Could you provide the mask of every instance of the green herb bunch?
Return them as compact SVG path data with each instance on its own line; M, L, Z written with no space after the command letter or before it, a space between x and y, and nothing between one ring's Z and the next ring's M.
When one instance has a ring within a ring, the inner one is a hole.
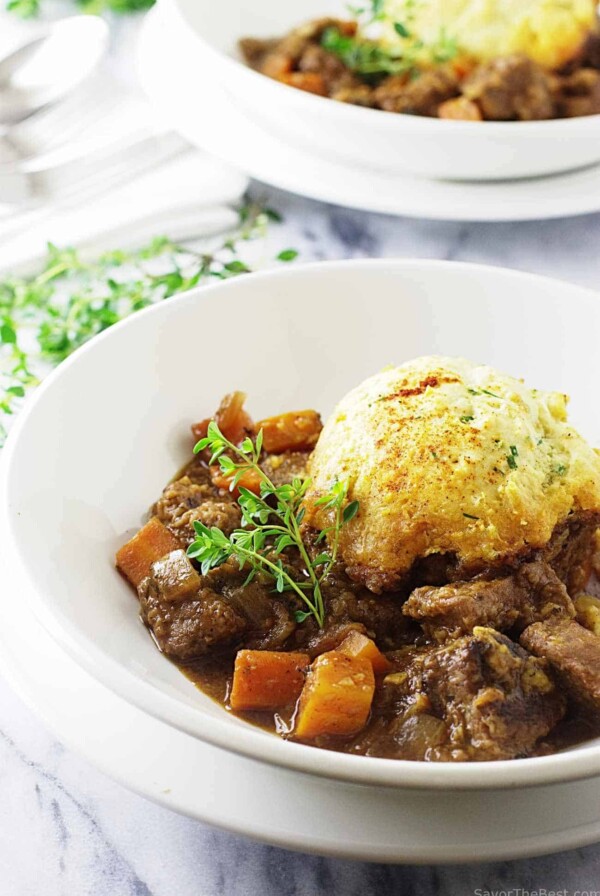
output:
M239 489L238 503L242 514L242 527L227 536L217 527L208 527L198 521L193 522L196 538L188 549L188 556L198 561L204 574L231 558L235 558L241 570L248 568L247 585L259 572L272 580L277 593L289 592L300 598L306 609L295 612L296 621L301 622L312 615L322 628L325 614L322 585L336 563L341 528L355 516L359 508L358 502L347 502L348 483L336 482L328 493L318 500L317 504L333 511L333 524L318 535L317 544L330 535L328 548L312 558L303 538L301 527L304 515L303 500L311 480L295 478L292 483L276 486L259 466L263 439L261 430L254 441L248 437L237 447L223 435L215 422L210 422L206 437L196 444L193 452L210 451L210 465L218 462L224 475L231 478L231 489ZM285 552L288 548L296 549L301 557L304 578L287 564ZM261 490L258 495L241 485L244 475L250 472L257 474Z
M201 252L175 243L164 237L157 238L138 251L110 251L89 262L81 253L69 248L61 249L49 244L47 258L42 272L32 277L6 277L0 280L0 447L5 439L11 417L19 408L26 394L44 375L92 337L136 311L202 284L234 277L252 270L242 256L242 244L266 235L269 222L282 220L276 212L257 204L247 204L238 209L239 223L211 251ZM276 257L279 262L293 261L297 254L296 250L284 249Z
M75 4L84 12L96 14L100 14L106 11L112 11L120 14L146 10L154 6L155 0L75 0ZM6 5L7 10L14 12L24 18L36 17L42 11L43 0L7 0ZM45 7L50 6L46 2Z
M365 35L373 24L388 20L384 0L372 0L368 6L348 6L349 11L359 22L359 31L356 36L345 35L333 26L325 30L321 39L322 46L335 55L352 71L367 81L375 81L389 75L407 75L414 78L419 76L423 63L439 64L450 61L458 54L457 42L442 29L436 40L430 44L426 44L415 35L412 30L416 10L419 0L404 0L405 20L392 22L394 30L404 41L400 47L387 46Z

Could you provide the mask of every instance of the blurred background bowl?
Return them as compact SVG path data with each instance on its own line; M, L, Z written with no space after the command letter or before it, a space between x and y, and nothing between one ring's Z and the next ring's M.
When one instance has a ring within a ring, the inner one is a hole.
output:
M165 5L184 20L196 40L200 62L204 65L206 82L198 84L199 94L210 89L210 80L216 77L240 108L265 127L288 142L313 151L315 155L373 169L406 172L432 178L475 181L537 177L580 168L600 161L600 115L560 120L521 122L479 122L453 121L385 112L333 101L287 86L256 72L244 64L236 47L240 37L278 37L305 21L329 15L349 18L347 4L341 0L255 0L251 3L240 0L215 5L214 0L165 0Z

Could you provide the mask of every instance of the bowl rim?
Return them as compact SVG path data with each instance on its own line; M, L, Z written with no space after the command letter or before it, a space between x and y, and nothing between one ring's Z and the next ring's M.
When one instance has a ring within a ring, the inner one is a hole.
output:
M331 114L366 125L374 125L376 119L383 127L397 129L401 125L428 132L433 130L440 136L440 123L448 134L476 134L490 136L514 137L521 132L524 138L536 130L546 139L559 135L565 138L573 131L600 123L600 113L584 116L524 121L488 121L474 122L388 112L384 110L343 103L298 89L273 79L251 68L240 59L217 48L200 30L189 17L185 0L170 0L174 10L195 38L220 65L230 70L234 79L245 78L255 85L256 89L270 91L283 102L294 94L294 102L312 109L314 114L320 116L328 107ZM382 124L387 119L390 124ZM224 83L225 90L230 87ZM366 112L371 117L365 118Z
M18 454L20 436L47 392L55 389L83 355L94 352L97 345L111 338L113 333L135 328L138 318L175 314L178 307L212 300L216 290L218 295L239 289L247 278L236 278L195 289L137 312L90 340L49 374L24 407L9 434L0 464L0 493L6 496L0 504L0 530L3 534L5 549L27 583L23 596L36 617L55 640L82 668L123 699L167 724L213 745L263 762L326 778L358 784L427 790L482 790L529 787L579 780L600 775L600 745L579 746L565 752L532 758L468 763L430 763L349 755L286 741L246 723L233 722L224 709L221 718L205 717L201 708L187 705L143 680L104 652L95 641L82 635L66 614L52 607L52 593L38 586L26 567L12 523L11 503L12 489L11 472ZM465 275L499 276L510 284L546 286L555 289L557 284L583 301L598 304L598 292L554 278L488 265L441 260L390 258L316 262L288 268L251 273L253 282L281 281L349 269L387 269L401 275L403 270L435 269L462 271Z

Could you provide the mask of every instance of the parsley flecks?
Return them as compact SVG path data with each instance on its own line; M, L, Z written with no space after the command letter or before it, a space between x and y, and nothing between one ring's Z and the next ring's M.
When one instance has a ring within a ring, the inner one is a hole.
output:
M559 464L555 469L555 473L560 476L564 475L567 471L567 466L564 464Z
M346 482L335 482L329 492L316 501L316 505L332 512L334 523L319 534L317 544L329 536L330 547L311 559L300 528L304 512L303 501L311 480L295 478L291 483L276 487L259 465L263 438L261 430L254 442L247 437L240 447L227 440L214 421L209 424L207 436L196 444L194 453L209 450L211 465L218 462L223 474L231 479L231 489L239 488L238 503L242 513L242 528L235 530L228 536L216 527L208 527L198 521L193 522L196 537L188 549L188 556L199 563L204 574L231 558L236 560L241 570L248 568L247 584L259 573L271 578L278 593L289 592L300 598L307 609L296 612L296 620L302 622L311 614L322 628L325 616L322 585L336 562L341 529L355 517L359 509L359 502L347 500L348 486ZM286 564L284 551L290 547L298 549L307 577L301 578ZM260 488L258 495L242 486L243 476L250 472L259 478Z
M514 455L512 453L506 456L507 463L510 469L514 470L517 469L518 465Z
M438 455L435 451L430 449L430 452L432 456L435 460L439 460L439 456Z
M509 448L510 452L513 457L517 457L518 455L518 450L516 445L510 445Z
M280 220L279 213L250 202L238 209L239 222L236 228L208 251L197 251L160 236L138 251L112 250L91 261L72 248L61 249L49 243L46 261L42 271L35 276L25 278L6 276L0 279L0 447L6 436L9 419L19 408L25 395L46 373L91 338L137 310L202 284L231 278L251 271L250 266L240 255L245 244L265 235L270 222ZM296 250L286 249L281 253L288 262L297 256Z
M463 516L466 518L474 520L478 520L481 518L480 517L464 512L463 511Z
M461 422L466 424L467 423L471 422L475 419L474 416L470 415L464 415L459 418Z

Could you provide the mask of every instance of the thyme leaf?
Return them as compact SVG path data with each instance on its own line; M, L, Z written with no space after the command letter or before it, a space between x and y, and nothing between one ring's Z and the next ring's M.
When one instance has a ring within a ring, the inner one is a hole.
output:
M245 242L264 236L271 221L282 220L277 212L256 203L247 203L238 208L238 222L233 231L228 233L209 251L198 251L173 242L165 237L157 237L137 251L112 250L90 261L85 255L71 248L60 248L48 243L46 260L41 272L31 277L0 276L0 448L7 434L9 418L20 408L23 399L45 374L91 338L136 311L202 284L228 279L248 272L252 269L241 256ZM289 262L297 255L296 250L286 249L280 254Z
M235 445L224 436L213 420L208 426L207 435L194 446L194 453L208 451L211 464L218 462L223 473L233 477L231 489L238 487L238 502L242 515L242 528L234 530L228 537L217 527L207 527L197 520L193 524L196 537L188 549L188 556L198 562L204 574L233 557L241 569L250 568L249 578L259 572L272 580L278 593L291 593L302 601L306 609L296 612L296 620L300 622L312 615L320 627L324 625L325 613L322 586L337 559L340 531L359 511L358 501L347 502L348 484L336 481L328 492L315 503L333 512L333 524L325 532L330 533L329 548L312 559L300 528L303 512L303 501L311 480L294 478L291 483L276 486L259 465L262 447L262 430L254 441L247 437L241 445ZM285 552L288 548L296 549L301 557L305 578L287 564ZM254 472L260 483L258 494L240 485L244 474Z

